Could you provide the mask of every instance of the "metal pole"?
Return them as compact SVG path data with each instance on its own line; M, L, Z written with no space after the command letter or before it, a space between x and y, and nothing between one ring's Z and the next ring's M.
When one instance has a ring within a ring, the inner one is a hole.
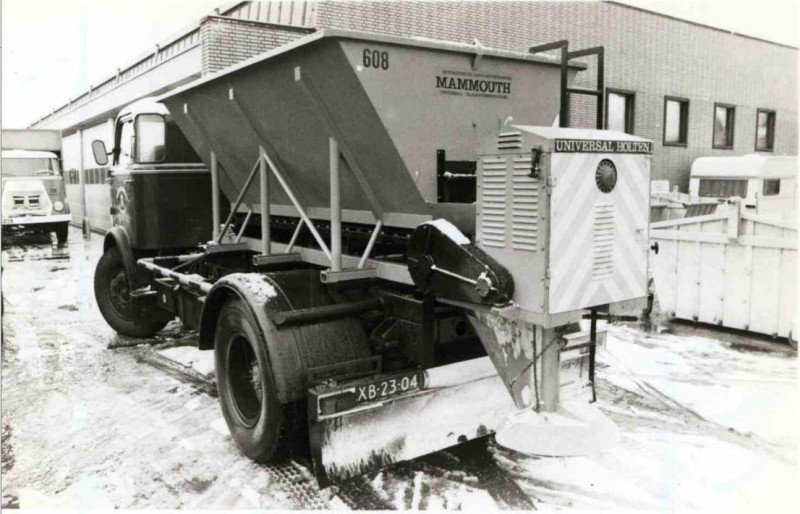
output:
M591 309L590 336L590 344L589 369L589 377L592 387L592 402L596 402L595 375L595 364L597 340L597 309Z
M341 229L340 162L340 157L338 143L334 138L329 138L329 156L330 178L330 207L331 211L330 230L331 258L331 270L335 272L342 270Z
M80 151L79 166L79 179L81 191L82 232L84 236L88 236L90 232L89 229L89 223L87 214L86 195L86 181L84 159L84 145L83 130L78 130Z
M570 105L570 96L567 90L568 86L568 44L564 44L561 48L561 101L559 119L559 126L563 128L569 127Z
M540 403L540 411L545 412L554 412L558 409L560 392L560 382L559 378L560 370L560 346L557 339L561 337L561 333L556 328L547 328L537 325L535 329L537 346L541 348L540 353L541 367L539 391Z
M261 225L262 255L270 255L271 249L270 204L269 175L268 166L265 160L262 156L265 152L263 146L259 146L259 163L260 196L261 218Z
M219 176L218 163L215 152L212 150L210 153L211 167L210 171L211 175L212 201L212 239L216 241L218 239L220 231L220 207L219 184Z

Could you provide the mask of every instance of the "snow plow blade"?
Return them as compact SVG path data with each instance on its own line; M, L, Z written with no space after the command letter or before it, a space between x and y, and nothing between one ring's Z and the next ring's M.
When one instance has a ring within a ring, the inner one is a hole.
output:
M332 391L311 390L309 403L310 441L315 473L321 486L345 480L394 463L411 459L492 433L502 421L517 410L488 357L438 367L420 372L421 387L415 391L350 409L344 413L322 414L326 401L336 396L358 393L360 387L370 387L357 382Z
M399 462L412 459L474 439L498 432L498 443L523 453L541 455L582 455L601 450L616 441L614 424L589 403L591 396L591 384L588 380L588 354L583 351L589 333L581 332L568 335L559 355L561 395L565 401L559 412L543 413L517 407L489 357L480 358L434 368L356 380L333 387L318 386L309 390L309 424L311 451L316 477L322 486L341 481ZM406 392L380 399L381 389L403 388L403 384L411 384L416 377L417 383ZM601 347L605 341L605 331L597 333Z

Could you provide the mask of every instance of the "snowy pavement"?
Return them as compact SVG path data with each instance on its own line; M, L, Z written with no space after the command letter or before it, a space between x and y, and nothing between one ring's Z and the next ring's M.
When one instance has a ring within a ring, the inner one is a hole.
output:
M239 454L228 434L215 395L213 353L196 350L196 337L173 322L154 340L130 340L116 335L103 321L94 302L91 277L103 243L96 234L87 242L73 229L68 248L57 249L45 238L27 237L3 240L2 441L3 507L288 509L446 509L629 510L798 511L797 435L800 431L798 416L797 358L780 344L736 335L689 329L671 322L656 330L636 324L610 326L606 348L598 353L598 405L622 430L619 445L595 455L566 458L528 458L481 440L360 477L337 487L320 489L311 475L307 457L301 453L267 466L255 464Z

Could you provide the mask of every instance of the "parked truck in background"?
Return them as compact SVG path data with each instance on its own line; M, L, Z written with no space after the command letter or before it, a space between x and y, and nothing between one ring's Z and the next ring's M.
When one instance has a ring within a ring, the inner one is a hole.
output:
M67 241L69 223L71 219L66 193L61 164L61 136L58 130L30 130L2 129L2 193L2 227L4 232L24 230L55 233L58 243L63 244Z

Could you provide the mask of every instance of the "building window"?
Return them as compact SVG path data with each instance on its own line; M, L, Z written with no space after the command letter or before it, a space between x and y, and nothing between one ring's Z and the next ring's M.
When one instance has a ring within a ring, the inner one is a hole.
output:
M689 101L686 99L670 97L665 97L664 120L664 128L663 141L664 145L673 146L686 146L688 141L688 127Z
M758 151L774 151L775 112L770 110L757 109L756 143L755 148Z
M634 128L634 115L635 95L631 92L607 90L606 103L606 129L633 134Z
M742 198L747 197L747 190L748 180L731 180L725 179L721 180L713 179L700 179L698 195L704 197L727 198L735 196Z
M780 179L767 179L763 181L763 196L775 196L779 195L780 191Z
M715 104L714 109L713 148L732 149L734 144L735 107L731 105L721 104Z

